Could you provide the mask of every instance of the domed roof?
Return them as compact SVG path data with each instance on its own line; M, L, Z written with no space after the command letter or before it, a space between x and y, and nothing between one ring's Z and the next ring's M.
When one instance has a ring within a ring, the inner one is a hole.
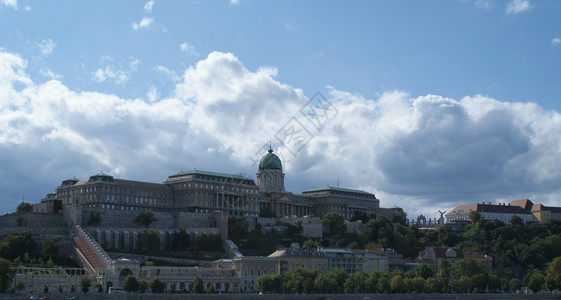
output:
M271 149L269 149L267 154L264 155L260 161L259 168L260 170L265 169L277 169L282 170L282 165L281 161L278 156L272 153L274 151Z

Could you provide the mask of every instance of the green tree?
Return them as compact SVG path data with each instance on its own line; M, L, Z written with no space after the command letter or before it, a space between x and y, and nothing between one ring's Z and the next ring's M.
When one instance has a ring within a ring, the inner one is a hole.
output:
M173 248L176 250L185 250L189 248L190 244L190 237L185 228L180 226L178 232L174 233L173 238Z
M481 219L481 215L480 213L476 211L472 211L471 213L470 211L469 217L470 221L474 224L479 223L477 222Z
M426 279L426 285L425 283L426 288L426 292L433 293L437 293L442 291L442 288L440 282L435 278L431 277Z
M336 293L338 289L338 287L337 282L326 274L321 273L316 277L315 284L316 290L323 294L328 293Z
M347 272L343 269L337 268L330 270L327 275L330 278L334 280L337 285L337 291L341 293L344 289L344 284L348 276Z
M421 277L424 279L426 279L433 276L433 269L425 263L422 263L418 265L415 270L416 275Z
M364 224L365 223L369 220L368 215L366 212L357 210L355 210L350 220L352 222L360 221Z
M533 291L532 292L536 293L542 289L542 288L545 283L545 279L544 275L539 272L534 272L534 273L530 275L528 282L528 288Z
M11 268L11 262L3 258L0 258L0 291L3 292L11 285L12 280L13 276L13 272Z
M192 292L199 294L203 293L204 291L204 284L202 279L198 276L196 276L193 282L192 287Z
M291 223L286 224L286 237L292 240L297 240L304 239L303 232L303 225L301 221L299 221L295 224L289 224Z
M320 246L319 242L316 242L310 239L307 240L303 242L305 243L302 244L302 248L306 250L313 250L317 249L318 246Z
M49 289L50 288L46 285L44 285L43 291L44 293L48 293Z
M57 256L59 250L59 246L58 241L59 243L59 238L57 237L50 237L52 238L47 238L43 239L42 244L42 252L44 257L48 257Z
M466 276L469 278L474 276L485 272L480 261L477 261L470 258L464 258L455 262L452 268L452 276L455 280L462 276Z
M209 233L202 233L197 236L195 244L197 250L202 251L218 251L222 249L221 244L222 246L222 241L220 235L221 234L211 232Z
M74 293L76 290L75 286L73 285L71 285L70 290L71 293Z
M516 215L513 215L510 219L511 226L512 225L522 225L523 223L523 222L522 218Z
M312 269L296 268L291 271L284 274L286 288L294 293L308 293L312 292L315 287L314 283L319 273L318 270Z
M153 293L163 293L164 291L165 286L163 282L157 278L152 278L150 282L150 288Z
M390 281L390 287L392 292L395 293L402 293L405 289L405 285L403 277L400 275L394 275Z
M158 220L154 216L154 212L151 210L144 210L146 211L142 211L135 219L134 222L143 224L147 229L150 225L152 223Z
M345 233L346 229L344 216L339 213L332 212L325 214L320 223L328 227L329 231L332 236L341 236Z
M522 283L518 278L514 277L515 278L511 278L511 280L509 282L509 287L511 291L517 291L521 289L522 287Z
M24 231L17 235L11 235L5 236L0 245L0 257L12 260L17 257L24 253L30 249L34 249L35 244L29 231Z
M19 226L23 226L25 222L25 220L22 216L18 216L16 219L16 225Z
M62 294L63 290L62 286L60 285L59 284L58 289L59 293Z
M257 280L257 287L258 291L264 293L264 294L271 293L281 293L283 289L283 283L282 276L278 274L265 274L267 275L260 276Z
M79 284L83 293L85 294L88 293L91 286L91 280L85 275L84 275L79 278Z
M148 285L148 282L146 280L142 279L138 280L138 285L140 293L145 293L147 289Z
M344 284L346 294L347 293L360 293L364 292L365 288L365 283L368 276L366 273L362 272L358 272L349 275Z
M549 289L554 289L561 290L561 256L554 258L553 261L549 264L549 268L547 270L547 274L546 278L548 285Z
M230 217L228 220L228 237L238 245L240 244L240 240L242 239L246 239L248 237L249 229L248 231L249 225L247 219L242 217Z
M438 263L438 278L442 285L443 292L447 292L449 288L449 286L451 275L451 271L452 265L445 259L440 259Z
M160 248L160 236L158 232L156 230L152 229L146 229L145 231L138 235L136 244L137 248L137 249L141 249L149 252L153 252L159 250Z
M415 290L417 293L421 293L425 291L425 279L422 279L424 278L418 276L413 279L414 287L415 285Z
M31 212L33 208L31 203L26 202L22 202L17 206L16 213L18 214L22 213Z
M206 291L210 294L214 294L215 293L215 289L213 284L211 282L209 288L208 286L208 291Z
M377 287L378 291L382 293L386 293L390 291L390 284L389 280L387 276L382 276L378 278L378 282Z
M139 289L139 285L137 279L132 275L128 275L125 279L124 283L123 284L123 289L129 292L137 292Z

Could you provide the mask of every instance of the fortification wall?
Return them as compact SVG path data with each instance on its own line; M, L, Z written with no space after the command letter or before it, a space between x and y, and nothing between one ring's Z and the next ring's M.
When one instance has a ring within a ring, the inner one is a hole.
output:
M68 234L68 230L66 228L63 216L60 214L46 214L29 212L29 213L6 215L0 217L0 237L9 234L18 234L25 230L29 231L34 235L64 235Z
M96 214L99 213L101 220L100 227L127 228L144 227L144 225L134 222L134 220L142 211L127 211L103 209L91 208L82 208L81 217L83 225L89 226L90 217L92 213ZM158 220L150 224L150 228L168 228L170 229L175 228L175 216L171 214L160 212L154 212L154 217Z

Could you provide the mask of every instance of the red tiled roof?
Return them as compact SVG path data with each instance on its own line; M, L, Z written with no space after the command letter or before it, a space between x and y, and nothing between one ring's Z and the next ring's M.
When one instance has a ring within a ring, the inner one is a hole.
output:
M533 206L531 211L534 212L545 211L549 211L553 213L561 213L561 207L551 207L540 204L537 204Z
M514 206L519 206L528 211L530 211L534 205L532 201L529 200L531 199L523 199L519 200L516 200L511 202L511 205Z
M455 215L463 211L468 214L472 211L483 212L497 213L522 214L529 214L530 212L522 208L521 206L511 205L487 204L483 203L473 203L467 204L460 205L455 208L446 215L449 216Z

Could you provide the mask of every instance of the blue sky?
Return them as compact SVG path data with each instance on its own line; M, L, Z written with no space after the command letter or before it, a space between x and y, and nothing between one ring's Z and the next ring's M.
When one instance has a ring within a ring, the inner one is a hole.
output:
M328 184L373 191L382 201L383 206L402 206L412 214L423 213L436 216L436 208L448 209L465 202L504 201L526 198L552 205L561 205L560 171L550 166L559 165L561 148L561 116L561 1L506 1L248 1L42 1L0 0L0 93L0 163L1 212L13 211L23 196L34 203L68 177L85 178L102 170L122 178L159 182L176 171L194 168L216 171L255 174L252 159L270 139L284 161L288 188L295 192ZM276 134L295 118L308 127L299 110L318 91L337 109L320 128L307 128L310 137L303 148L290 152Z

